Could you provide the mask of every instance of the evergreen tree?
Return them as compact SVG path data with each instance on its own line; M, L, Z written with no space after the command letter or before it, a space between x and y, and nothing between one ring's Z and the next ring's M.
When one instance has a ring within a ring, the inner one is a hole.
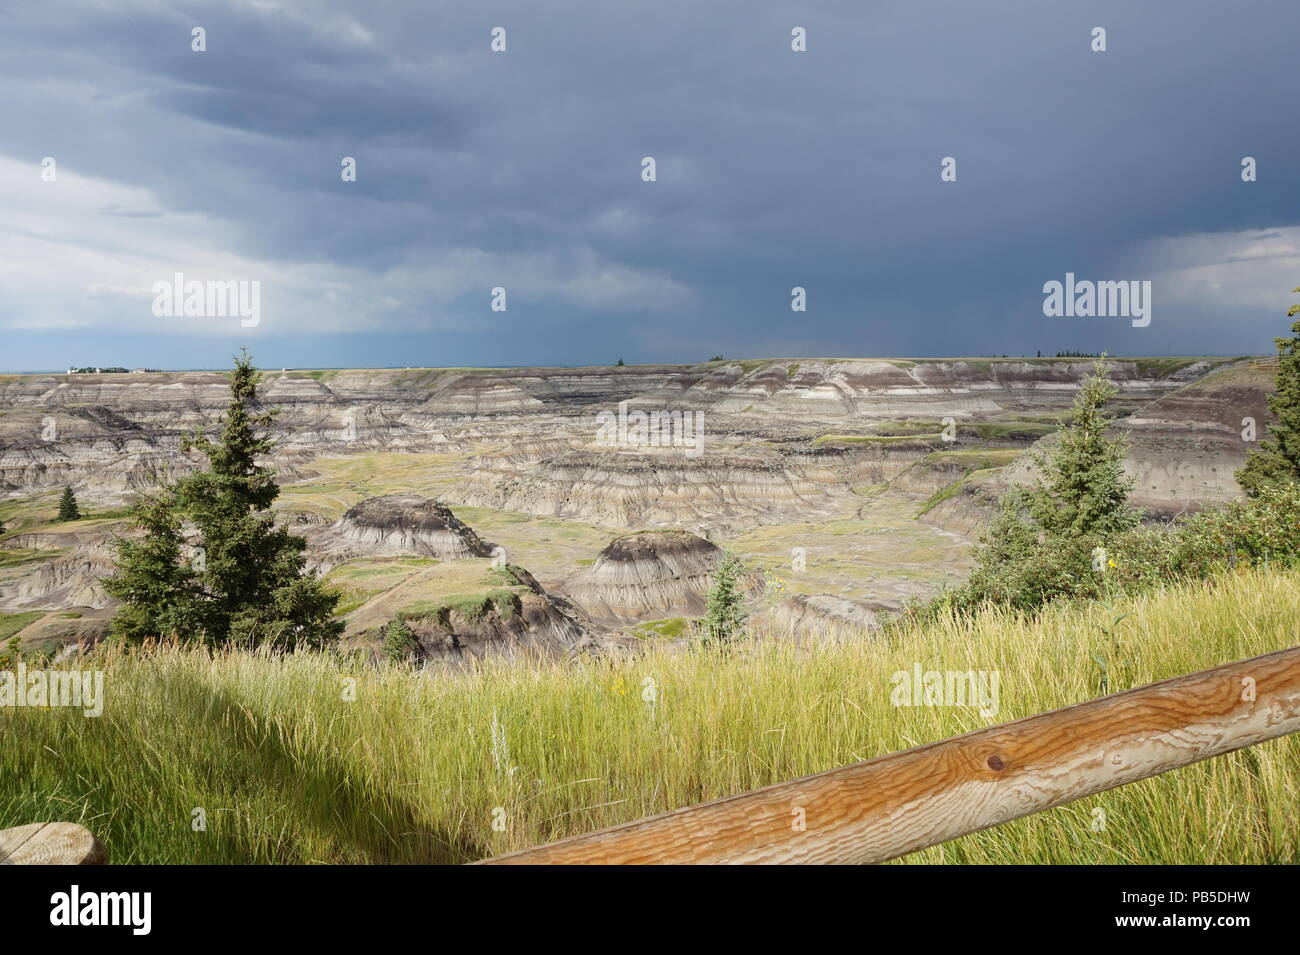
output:
M1249 497L1256 497L1266 488L1300 484L1300 318L1291 325L1292 337L1275 339L1279 357L1276 393L1268 397L1269 407L1278 420L1267 427L1272 440L1263 440L1248 456L1246 464L1236 475L1237 481ZM1300 314L1300 305L1293 305L1288 311L1288 318ZM1300 286L1293 293L1300 293Z
M160 497L147 497L133 507L135 526L144 533L138 537L115 540L117 575L104 581L106 591L122 603L112 623L112 633L131 642L171 636L192 637L202 632L204 597L197 574L185 559L186 545L181 532L181 520L172 489L165 489Z
M1123 471L1126 442L1124 436L1106 437L1110 420L1101 410L1119 391L1107 376L1105 355L1095 363L1093 376L1085 381L1073 404L1070 418L1059 434L1059 440L1046 457L1037 459L1041 477L1029 497L1029 511L1045 533L1053 537L1110 536L1137 526L1142 515L1126 504L1133 482Z
M1133 481L1123 473L1124 438L1106 436L1109 421L1101 409L1118 391L1107 377L1104 355L1076 397L1070 417L1047 456L1035 459L1040 474L1033 487L1013 489L1004 495L997 514L975 549L973 570L967 584L951 598L960 606L989 601L1030 609L1061 595L1096 595L1108 565L1097 566L1097 548L1104 550L1113 539L1141 524L1141 513L1126 504Z
M81 517L77 501L70 487L65 487L59 502L58 515L58 521L70 521L79 520Z
M739 634L747 619L743 589L743 565L732 553L726 552L715 576L713 587L708 597L706 615L704 621L704 642L726 643Z
M280 492L271 469L257 462L274 447L264 429L273 421L273 412L262 410L255 392L260 376L245 350L236 360L231 376L231 399L219 443L197 435L183 442L184 451L196 451L207 457L208 467L181 480L161 497L136 508L136 523L144 532L144 540L118 542L119 570L108 591L125 602L117 632L130 639L174 634L211 645L271 646L276 648L319 647L336 640L344 625L332 617L339 597L305 571L305 540L276 525L268 509ZM193 546L200 558L183 567L185 545Z
M422 648L409 626L404 620L398 618L389 622L385 628L382 648L385 655L389 660L395 663L402 663L411 662L419 656Z

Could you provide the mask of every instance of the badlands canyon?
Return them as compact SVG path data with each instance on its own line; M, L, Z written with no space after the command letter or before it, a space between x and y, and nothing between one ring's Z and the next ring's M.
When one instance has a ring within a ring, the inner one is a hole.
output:
M1031 447L1050 438L1092 365L1087 359L716 360L698 365L559 368L266 371L259 390L262 404L277 411L273 461L283 488L276 515L309 541L310 564L341 592L348 644L373 648L389 620L406 620L430 662L454 663L491 653L556 656L634 648L644 641L687 641L725 550L743 558L754 632L776 639L817 640L829 634L867 633L878 615L964 577L971 543L1005 487L1032 478ZM114 610L100 580L113 572L112 539L131 532L126 510L137 495L195 466L179 447L188 432L215 433L229 398L227 376L218 372L0 375L0 617L4 631L37 652L102 637ZM1274 371L1266 362L1221 358L1145 358L1114 361L1116 428L1129 433L1128 470L1135 480L1133 499L1154 521L1238 496L1233 474L1250 450L1248 421L1263 435ZM703 425L703 444L693 449L601 440L597 416L617 413L621 403L634 413L692 413ZM65 486L81 501L82 520L57 522L57 499Z

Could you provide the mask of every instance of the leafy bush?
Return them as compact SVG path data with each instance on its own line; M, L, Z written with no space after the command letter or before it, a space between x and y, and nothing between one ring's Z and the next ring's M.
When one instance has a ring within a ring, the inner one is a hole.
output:
M966 610L989 603L1030 611L1061 597L1097 597L1105 592L1108 544L1140 525L1141 514L1126 503L1132 481L1123 474L1124 438L1107 436L1109 421L1101 409L1118 391L1107 377L1105 360L1098 360L1092 377L1085 381L1051 452L1034 456L1039 477L1030 488L1014 488L1003 496L996 516L976 550L973 572L964 586L939 598L934 607Z
M1255 496L1202 512L1165 528L1137 530L1118 540L1110 561L1113 565L1111 587L1131 591L1164 581L1204 579L1236 567L1261 566L1289 567L1300 563L1300 485L1282 485L1261 488Z
M1108 600L1149 590L1163 584L1211 579L1227 572L1250 567L1288 568L1300 566L1300 484L1262 487L1256 495L1158 527L1136 527L1106 541L1098 535L1045 541L1020 514L1026 492L1016 488L1003 497L1002 509L984 537L978 564L966 584L923 603L907 606L899 623L932 620L953 612L972 613L982 605L998 605L1029 612L1057 600Z

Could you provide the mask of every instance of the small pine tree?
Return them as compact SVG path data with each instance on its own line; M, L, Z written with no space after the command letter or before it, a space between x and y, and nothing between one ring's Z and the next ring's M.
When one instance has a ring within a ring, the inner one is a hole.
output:
M384 629L382 649L387 659L394 663L405 663L413 661L420 655L422 648L408 624L399 617L388 623Z
M619 358L616 363L616 367L625 367L625 363L623 359Z
M59 502L58 521L75 521L81 518L78 503L70 487L65 487Z
M1123 436L1107 437L1110 420L1101 410L1119 391L1106 374L1106 362L1104 354L1095 364L1093 376L1085 381L1074 401L1070 418L1059 434L1059 441L1046 457L1036 460L1043 476L1030 496L1030 513L1047 534L1054 537L1111 536L1140 524L1141 514L1126 504L1134 482L1122 470L1127 442Z
M1261 441L1258 448L1251 451L1243 468L1235 474L1238 482L1249 497L1257 497L1265 488L1300 484L1300 318L1291 325L1292 337L1275 339L1279 357L1276 393L1268 397L1269 408L1278 420L1268 426L1271 439ZM1300 314L1300 305L1293 305L1288 311L1288 318ZM1300 294L1299 286L1292 293Z
M742 578L744 570L743 564L732 553L726 552L715 576L713 587L708 597L706 615L704 619L704 642L724 644L738 636L748 617L745 607Z

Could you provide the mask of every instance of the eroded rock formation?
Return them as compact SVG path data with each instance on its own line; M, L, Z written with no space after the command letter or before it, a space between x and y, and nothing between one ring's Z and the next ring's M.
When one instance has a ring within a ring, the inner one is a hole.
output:
M298 532L308 537L312 559L316 565L325 571L347 559L359 557L408 555L450 560L491 556L491 550L469 526L457 519L450 509L441 503L419 495L407 494L368 498L351 507L336 523L325 529L317 530L299 528Z
M630 621L681 616L694 617L704 614L715 574L724 556L722 549L704 538L685 531L648 531L617 538L604 548L591 566L574 575L565 585L565 592L596 618L620 621ZM752 574L746 582L752 596L761 590L761 580Z

